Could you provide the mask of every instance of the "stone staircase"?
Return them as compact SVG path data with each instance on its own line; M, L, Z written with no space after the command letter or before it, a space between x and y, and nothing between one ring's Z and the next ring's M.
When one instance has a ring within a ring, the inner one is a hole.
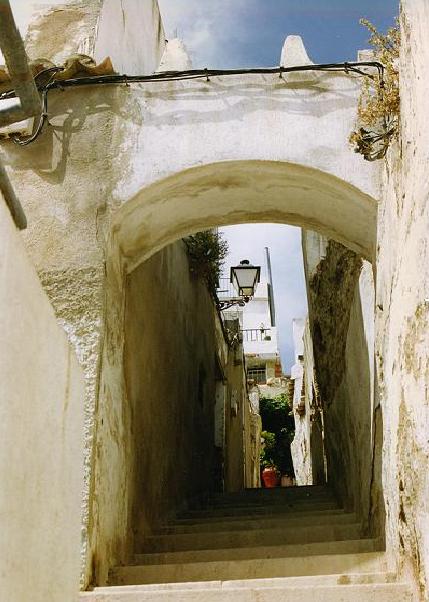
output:
M414 599L408 584L397 582L395 575L388 573L383 541L365 537L355 514L342 510L328 489L317 486L251 490L212 498L206 508L187 511L155 535L147 538L144 547L135 557L135 565L116 567L111 571L110 586L81 594L81 602L392 602L410 602Z

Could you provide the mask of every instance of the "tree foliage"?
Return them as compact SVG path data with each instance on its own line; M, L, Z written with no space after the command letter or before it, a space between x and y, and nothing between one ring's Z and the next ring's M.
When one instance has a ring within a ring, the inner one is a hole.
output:
M265 466L273 464L278 467L283 474L288 474L293 475L293 465L290 447L295 431L295 425L292 413L292 405L287 394L281 394L273 398L266 398L262 397L260 400L260 413L262 421L262 426L264 430L262 434L265 441L264 449L261 455L261 464Z
M207 230L199 232L184 239L188 253L190 265L190 270L196 277L204 279L211 293L215 295L224 262L228 254L229 249L227 242L218 231L212 230Z

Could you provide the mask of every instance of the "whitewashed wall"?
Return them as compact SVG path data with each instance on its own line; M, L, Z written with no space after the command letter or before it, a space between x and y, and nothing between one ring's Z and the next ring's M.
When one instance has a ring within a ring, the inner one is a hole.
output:
M3 200L0 195L0 506L0 555L2 566L0 573L0 598L12 602L69 602L75 601L79 585L80 568L81 494L83 483L83 414L85 391L82 371L49 302Z
M428 589L429 567L429 437L429 185L428 176L429 154L428 104L429 92L428 66L429 62L429 8L426 0L403 0L401 17L402 39L401 62L401 127L399 143L392 148L385 165L383 193L379 214L379 252L377 262L377 326L376 330L377 368L384 426L384 454L383 477L387 516L388 547L396 563L413 572L421 586L425 599L429 599Z

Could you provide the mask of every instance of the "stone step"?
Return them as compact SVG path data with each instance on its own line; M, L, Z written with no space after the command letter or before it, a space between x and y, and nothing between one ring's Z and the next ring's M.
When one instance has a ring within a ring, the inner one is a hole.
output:
M126 590L116 591L116 587L108 591L97 591L81 594L81 602L310 602L373 602L413 602L411 591L407 584L397 583L399 584L368 584L321 586L289 586L269 587L257 586L250 588L226 588L222 587L205 589L199 588L184 588L180 590L132 588Z
M368 538L340 541L325 541L312 543L285 545L256 545L252 547L237 547L169 552L139 554L135 556L135 563L139 565L166 565L184 563L198 563L254 559L287 558L298 556L302 557L306 556L338 554L357 554L365 552L374 552L382 550L384 546L381 540Z
M282 488L282 487L266 489L262 488L254 489L231 493L212 495L207 499L211 503L217 504L228 503L234 503L241 500L263 500L265 501L279 499L297 499L314 498L333 497L333 491L326 487L292 487Z
M284 514L263 515L261 514L251 515L215 516L187 518L177 519L168 525L161 527L160 531L164 533L179 532L189 532L188 529L195 530L217 530L220 526L220 530L226 530L238 528L244 528L248 529L253 528L263 528L268 525L277 524L302 525L325 524L328 522L356 522L356 515L353 513L347 513L342 509L334 509L320 510L309 512L288 512Z
M347 575L333 574L310 576L280 578L235 580L221 581L207 581L201 582L175 583L122 586L108 586L95 588L100 593L121 592L128 592L135 589L141 592L159 590L183 590L183 588L190 589L236 589L262 587L266 588L289 587L306 587L344 585L396 583L397 577L394 573L384 572L376 572L372 573L351 573Z
M250 516L259 515L282 514L286 514L294 512L314 512L324 510L328 510L339 509L337 502L333 500L320 501L314 500L299 502L286 502L283 504L266 504L259 506L238 506L211 508L201 510L189 510L180 514L177 519L188 518L213 518L227 516L242 516L246 515Z
M235 509L260 508L264 507L268 508L282 506L310 506L327 503L330 503L337 507L339 506L337 500L332 496L319 496L315 497L309 496L308 497L296 498L281 497L271 498L266 500L258 498L251 500L247 500L245 499L222 503L210 502L203 506L197 506L191 507L187 510L190 511L224 509L237 508Z
M291 526L287 523L276 523L270 524L269 528L259 529L255 528L238 531L227 530L210 532L178 533L167 535L156 535L147 537L142 552L148 553L227 548L263 545L273 545L292 544L351 539L358 539L362 536L360 523L340 524L329 524L305 526Z
M292 487L288 488L258 489L216 496L211 496L208 500L208 504L213 506L236 505L241 505L244 503L277 503L286 500L301 500L316 499L320 500L327 499L335 499L333 492L329 489L325 488L323 489L317 488L314 490L308 487Z
M110 585L132 585L223 580L235 580L269 578L351 573L375 573L387 571L385 552L366 552L357 554L340 554L318 555L301 557L273 558L267 559L261 558L246 560L232 560L156 565L134 565L114 568L111 572L109 580Z

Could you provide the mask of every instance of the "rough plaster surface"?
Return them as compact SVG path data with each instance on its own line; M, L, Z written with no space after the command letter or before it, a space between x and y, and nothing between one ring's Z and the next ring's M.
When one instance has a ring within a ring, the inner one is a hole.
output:
M85 380L85 390L84 409L85 413L84 432L84 478L82 500L82 564L86 560L89 543L89 531L91 526L90 509L90 495L93 484L91 480L93 476L96 404L98 390L101 335L103 329L104 299L103 295L104 271L96 268L68 269L60 271L40 271L39 276L42 284L53 306L59 323L64 329L77 355L80 365L84 368Z
M97 30L94 57L100 62L109 55L117 72L131 75L150 74L157 71L166 46L165 35L157 1L137 0L103 0Z
M216 321L217 317L212 300L203 282L191 277L185 244L177 242L158 253L132 273L128 279L125 325L125 369L126 395L123 412L130 411L131 439L130 454L125 463L131 474L132 521L128 529L134 527L137 546L141 546L142 538L188 500L195 498L212 489L214 469L214 428Z
M128 508L124 495L125 475L120 472L128 448L122 445L131 425L122 413L124 395L123 358L125 297L124 267L130 270L169 243L196 230L222 224L255 221L286 222L317 229L372 258L375 246L375 233L377 168L360 160L348 146L347 139L354 122L359 83L355 78L334 74L286 83L276 77L218 78L209 81L54 92L49 99L49 125L36 144L22 149L9 142L2 144L2 154L31 224L25 236L28 250L49 291L58 316L66 328L85 369L88 387L86 400L87 482L84 506L86 549L83 554L85 586L96 573L103 581L108 566L128 554L127 524ZM136 13L136 1L124 1L125 20L116 18L119 3L105 2L77 2L42 12L30 29L27 43L30 55L56 59L78 52L107 54L108 39L104 32L111 30L113 57L120 69L130 72L150 70L164 50L155 3L151 1L152 28L145 51L138 62L128 49L140 45L140 20L127 17ZM65 307L71 294L71 308Z
M328 475L328 479L346 506L353 509L359 514L364 525L378 532L381 516L370 516L371 494L375 500L382 484L374 481L374 432L374 286L371 265L337 243L329 241L327 245L321 243L315 233L303 233L303 243L307 282L310 323L314 349L314 358L318 385L322 403ZM323 250L323 254L317 262L317 249Z
M293 324L293 329L295 353L295 363L293 367L291 376L294 382L293 406L295 426L295 434L291 446L292 457L294 466L296 484L300 486L309 485L321 485L326 483L325 464L324 435L324 428L323 409L320 403L316 378L313 344L308 316L306 319L294 319Z
M1 566L0 577L1 600L21 602L73 602L79 585L80 561L80 504L83 481L83 410L85 391L82 371L62 329L58 325L52 308L41 286L34 268L26 253L21 237L13 224L4 200L0 197L0 472L1 476L0 499L1 532L0 541Z
M307 364L313 359L310 355L304 344L304 335L305 331L308 327L306 319L295 319L293 322L293 337L294 343L295 363L292 367L291 372L291 378L294 384L293 402L293 406L295 426L295 433L294 438L291 444L291 450L296 482L298 486L312 485L312 460L310 442L311 427L310 426L310 412L309 401L305 384L306 378L304 366L304 357ZM298 408L302 407L303 403L305 406L305 414L299 416Z
M114 563L124 557L128 543L125 529L127 501L123 499L123 479L121 473L120 437L127 432L127 425L117 425L124 393L122 369L124 286L120 269L105 266L105 237L116 202L114 192L115 182L127 172L116 151L122 142L121 126L116 121L124 105L123 89L100 90L92 89L84 99L79 97L72 111L69 107L75 93L51 100L52 116L51 125L41 138L38 145L17 154L11 145L1 148L6 151L5 161L17 176L15 183L29 218L29 227L24 236L28 250L46 288L60 323L65 329L85 372L86 387L85 404L85 479L82 504L83 519L81 560L82 566L81 586L86 587L100 570L106 572L106 563ZM114 16L119 3L94 1L74 2L41 10L31 25L27 37L27 49L31 58L45 57L56 61L75 53L105 56L110 53L122 71L143 73L155 70L165 47L157 2L145 2L140 20L135 18L137 6L133 0L123 0L122 7L128 15L125 23ZM110 459L110 472L100 475L99 464L105 466ZM142 48L140 53L129 52L131 47ZM142 18L146 35L142 46ZM101 407L110 420L103 420ZM110 46L106 31L110 31ZM116 505L116 513L109 510Z
M128 269L133 268L155 251L172 242L176 238L205 228L236 223L264 222L300 225L320 231L328 236L339 240L371 259L375 241L375 200L344 181L315 169L292 163L277 161L228 161L223 163L215 163L192 169L166 179L144 189L116 212L113 227L114 241L120 248Z
M384 427L384 455L383 478L387 517L387 542L395 563L400 566L411 565L422 590L422 598L428 600L429 551L428 506L429 492L428 469L429 447L428 441L429 341L428 317L429 305L425 300L429 297L429 252L428 243L429 221L429 194L427 167L429 162L428 97L427 66L429 62L429 47L427 33L429 29L429 14L427 2L420 0L403 0L401 20L403 46L401 50L401 128L398 146L393 148L386 161L383 182L383 192L379 215L379 249L377 261L377 317L376 332L377 368Z
M52 61L56 64L60 64L71 55L77 53L93 56L94 52L98 19L103 0L76 0L51 7L47 3L36 12L29 26L25 40L28 56L32 59L45 58ZM34 7L30 5L28 10L32 11Z

